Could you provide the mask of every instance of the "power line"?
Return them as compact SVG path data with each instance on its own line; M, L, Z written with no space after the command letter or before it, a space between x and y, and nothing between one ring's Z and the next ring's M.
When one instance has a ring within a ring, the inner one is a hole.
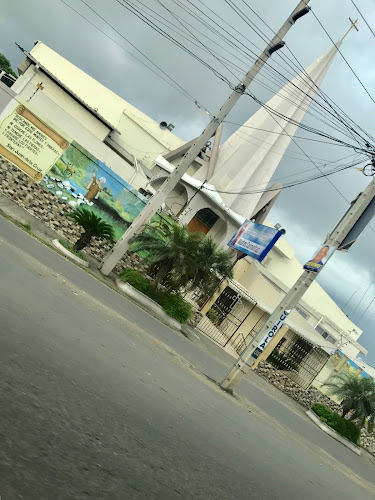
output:
M318 93L322 95L323 99L334 111L340 121L341 121L340 117L329 102L328 99L332 101L335 106L343 113L345 114L347 118L351 121L358 127L358 125L336 104L331 99L327 98L326 94L317 86L310 76L303 67L289 47L287 45L287 49L295 60L304 73L308 78L311 82L314 87L316 88ZM267 27L274 35L276 34L272 28L255 12L255 10L248 5L245 0L241 0ZM282 60L286 62L285 59L287 59L294 65L289 57L285 54L277 52L276 56L279 56ZM369 135L369 134L359 127L362 131L366 133L373 141L375 139ZM354 129L350 128L355 132ZM353 5L354 4L353 0L352 1Z
M273 142L272 144L258 137L254 137L244 132L237 129L237 131L240 135L245 141L255 145L260 149L265 149L270 150L266 147L263 145L269 145L274 146ZM298 157L287 154L282 149L282 152L278 152L274 147L272 153L283 157L301 161L311 161L309 160L305 160ZM292 139L296 146L302 151L301 147L294 139L294 137L287 133L279 132L275 132L275 134L284 135ZM321 158L312 157L319 163L325 166L333 161ZM292 150L291 153L306 156L306 154L302 152L300 154L298 151ZM280 124L276 122L284 132L285 131ZM259 145L253 140L259 142ZM228 123L227 121L223 123Z
M222 59L218 58L216 54L204 44L192 33L190 29L187 31L193 36L195 40L198 40L201 45L202 45L203 49L207 51L212 55L228 69L226 65L224 64ZM318 103L310 96L300 89L295 85L294 85L297 89L310 99L311 99L311 104L318 105L331 115L333 116L331 112L330 112L319 103ZM178 14L172 13L173 17L176 19L187 29L185 25L187 24L192 28L196 30L196 28L189 23L188 23L184 20L182 24L181 18L177 15ZM348 127L348 124L343 123L343 122L342 118L339 118L339 122L343 125L344 125L346 129L350 131L350 137L353 138L353 134L352 131L353 131L358 134L352 127ZM188 13L201 22L203 21L201 19L196 17L189 9L187 9L182 5L178 3L179 6ZM293 104L296 105L296 103L287 98L280 93L279 95ZM160 18L169 23L171 23L170 22L151 9L151 11L155 13ZM260 82L256 82L267 88L272 92L277 92L273 89L270 89L264 84ZM237 67L235 68L242 69L239 66L226 59L231 65ZM341 130L337 128L337 122L336 125L336 129L341 133L346 133ZM306 111L313 116L314 116L312 113L305 108L304 110ZM189 3L199 10L196 6L189 1ZM167 24L162 21L159 21L166 26L168 26ZM201 23L207 26L210 26L206 24L208 23ZM203 34L198 30L197 29L198 33ZM285 78L284 75L279 74L284 78ZM145 6L146 5L141 3L143 2L138 2L140 3ZM337 116L334 116L335 119L337 119ZM330 122L333 119L329 118ZM157 0L155 0L159 3L161 2ZM116 0L116 1L120 3L119 0ZM214 33L217 35L217 31ZM287 90L283 89L287 92L289 91ZM324 121L323 119L323 123L327 123ZM209 38L209 40L211 40L212 41L213 40ZM176 0L173 1L176 3ZM180 36L182 35L179 32ZM337 112L334 113L337 115ZM329 126L332 128L332 125ZM172 24L172 26L176 26ZM224 50L226 50L225 47ZM310 88L312 88L311 85Z
M319 24L330 40L337 48L338 51L345 62L353 74L373 103L375 104L375 101L361 80L356 73L343 54L337 46L321 22L315 14L313 10L311 8L311 11L313 15Z
M101 16L92 8L83 0L80 0L89 8L105 22L108 24L117 32L122 36L122 35ZM299 145L298 146L308 159L320 170L319 167L316 166L312 160L302 149ZM115 0L121 5L125 7L124 3L123 5L119 0ZM324 176L326 176L326 174L324 174L320 171L323 175ZM124 0L128 5L130 4ZM198 38L194 36L197 40L198 40ZM131 4L130 5L132 8ZM65 0L61 0L63 1Z
M225 76L208 63L198 56L193 52L181 43L178 40L167 33L159 27L138 9L136 7L126 0L120 1L121 0L116 0L117 3L137 17L144 23L159 34L187 53L192 57L199 62L204 66L215 74L218 78L224 82L233 90L235 87Z
M359 322L365 314L369 308L375 300L375 295L373 298L365 309L362 314L358 319L357 322Z
M253 94L249 92L244 93L252 98L256 102L273 113L276 116L299 127L300 128L307 131L312 132L323 137L327 138L340 143L344 142L326 133L312 127L299 122L291 118L272 108L268 105L260 100ZM364 152L370 155L368 144L366 148L359 148L355 146L350 145L353 149Z
M305 73L308 77L309 79L312 83L314 87L318 90L319 94L322 94L324 98L324 101L331 107L334 112L334 118L339 121L342 125L344 125L346 129L350 131L350 135L352 139L353 137L353 133L357 134L358 136L358 132L354 130L351 126L348 125L348 123L345 123L343 118L338 116L337 112L327 100L327 98L321 90L316 85L310 77L303 68L302 68ZM198 17L188 9L180 4L178 0L173 0L174 3L178 3L185 11L191 15L200 22L205 25L207 26L205 27L212 28L210 25L205 22L203 22L201 17L202 16ZM216 17L229 26L230 28L238 33L247 40L253 45L260 50L259 47L258 47L241 33L224 20L224 19L214 12L211 13L215 15L215 17ZM277 77L281 77L287 81L288 81L288 78L287 78L274 68L272 66L268 61L267 67L266 65L264 68L265 71L270 71L274 73L276 73ZM323 105L312 98L305 93L305 95L309 97L311 100L311 104L314 106L319 106L331 115L333 116L332 112L328 111ZM204 14L206 18L210 19L213 23L212 18L211 18L204 12L198 7L189 0L187 0L189 4L193 6L196 10L202 14ZM250 24L251 23L253 24L249 18L245 16L246 20L242 14L241 18ZM220 24L216 23L220 28L230 35L230 33L226 30ZM298 90L302 92L303 92L299 87L294 84L292 85ZM373 139L368 133L364 131L365 134L373 140ZM233 43L233 41L226 38L225 38L227 42L229 42ZM240 50L242 50L240 46L236 44L236 47ZM217 37L221 34L216 31ZM303 78L299 75L298 74L296 78ZM270 27L263 21L271 31L272 31ZM314 115L310 112L308 110L308 114L311 114L313 117ZM301 79L303 83L306 83L305 80ZM289 90L290 93L294 96L296 95L294 94ZM285 60L282 56L278 53L283 60ZM290 68L292 66L288 63L287 63ZM255 13L257 17L262 18ZM263 37L262 36L263 40L268 41ZM256 56L256 54L250 50L255 56ZM313 88L311 84L310 85L311 90ZM274 88L270 91L274 92ZM234 39L238 41L239 42L238 38ZM340 109L336 104L335 105L336 107ZM363 131L360 126L359 129ZM348 118L353 122L354 123L352 119ZM285 95L281 97L285 98ZM249 56L248 52L246 55ZM253 9L251 11L255 12ZM245 3L244 1L245 5L248 5ZM265 86L264 84L261 85ZM292 55L295 57L293 54ZM250 58L252 57L251 55ZM367 143L367 138L366 141Z
M226 123L238 126L238 127L242 127L251 129L263 132L280 135L288 135L288 134L281 132L274 131L251 126L230 121L224 119L224 123ZM298 136L294 135L294 138L311 141L313 142L317 142L325 144L330 145L353 148L353 145L346 143L343 142L342 144L338 143L323 141L317 139L306 137Z
M249 17L244 13L239 11L239 7L233 8L234 3L233 0L225 0L227 4L231 3L232 7L253 31L255 31L266 43L270 42L266 35L262 32L260 28L256 27ZM334 110L336 117L340 122L344 124L351 134L354 139L352 132L359 135L353 128L346 123L344 123L344 119L338 115L338 113ZM243 0L241 0L267 27L271 32L275 33L265 21ZM304 72L315 88L316 88L320 94L320 90L315 83L304 69L302 68ZM284 56L280 53L276 54L291 67L290 63L286 62ZM333 109L328 100L324 97L325 102ZM315 103L321 106L321 104L315 100ZM339 50L336 44L334 44L338 51ZM324 106L323 107L327 112L328 110ZM294 57L293 53L288 49ZM310 84L311 90L313 88ZM311 96L306 95L312 99ZM288 58L289 62L291 60Z
M366 295L370 288L374 282L373 279L370 284L368 286L360 300L352 313L353 314L355 313L362 301Z
M365 23L375 38L375 33L369 24L366 19L361 12L356 4L353 0L351 0L351 2L354 6Z
M142 61L120 44L113 38L93 23L80 12L73 7L64 0L59 0L63 3L88 23L118 46L132 57L138 62L154 73L158 77L173 88L180 93L186 98L194 103L198 107L203 109L208 113L210 112L200 103L183 87L177 82L167 73L155 63L120 32L107 21L87 3L83 0L79 0L83 3L93 12L114 31L162 73L168 78L165 78L159 74ZM172 81L176 86L176 87L171 83Z
M203 189L215 192L220 193L232 195L241 195L254 194L282 190L309 182L317 180L340 172L357 166L361 163L363 163L363 159L344 166L340 166L333 170L326 173L321 173L311 177L304 179L285 185L280 188L261 189L245 191L246 190L239 191L221 190L207 186Z

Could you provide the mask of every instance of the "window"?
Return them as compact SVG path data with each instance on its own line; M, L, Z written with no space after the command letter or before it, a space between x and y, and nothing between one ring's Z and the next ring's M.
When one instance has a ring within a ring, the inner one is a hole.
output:
M295 308L298 313L305 319L308 319L310 315L303 310L303 309L298 306Z
M210 209L208 208L207 208L199 210L196 214L195 217L202 222L209 228L212 228L213 226L219 218L219 216Z
M337 343L336 342L336 339L333 337L326 331L321 327L319 326L317 326L316 329L317 332L325 339L329 342L333 344Z
M268 267L268 266L271 262L272 261L271 257L267 256L261 263L264 267Z

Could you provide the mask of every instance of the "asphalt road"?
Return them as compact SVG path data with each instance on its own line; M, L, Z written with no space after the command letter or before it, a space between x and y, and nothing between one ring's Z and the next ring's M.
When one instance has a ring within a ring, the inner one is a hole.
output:
M225 359L221 360L168 329L144 312L8 222L0 218L0 499L189 499L371 499L375 498L374 465L369 461L359 457L326 436L290 407L267 396L264 391L255 386L256 377L242 388L252 396L252 406L247 406L226 395L189 366L189 362L214 376L226 373Z

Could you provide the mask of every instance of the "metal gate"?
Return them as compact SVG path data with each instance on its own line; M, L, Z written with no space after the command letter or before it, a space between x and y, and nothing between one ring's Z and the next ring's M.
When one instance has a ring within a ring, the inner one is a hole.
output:
M239 332L236 336L231 339L231 344L232 346L238 354L241 354L243 351L250 343L256 334L257 334L269 317L269 314L266 312L264 312L252 328L248 333L244 335L243 332Z
M304 389L308 388L329 359L329 355L319 347L314 345L294 332L290 332L280 342L273 351L267 360L276 368L282 371L286 375Z
M197 327L199 329L222 347L224 347L238 337L238 332L241 326L256 306L255 303L243 298L240 294L228 286L224 290L216 300L210 309L198 324Z

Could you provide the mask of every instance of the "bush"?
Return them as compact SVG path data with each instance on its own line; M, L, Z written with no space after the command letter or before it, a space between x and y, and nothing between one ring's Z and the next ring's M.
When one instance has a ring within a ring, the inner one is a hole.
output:
M206 314L207 318L216 326L218 326L220 323L220 319L219 314L215 310L211 308Z
M332 411L331 409L324 405L319 403L314 403L312 406L312 410L318 415L323 422L343 436L345 437L358 446L360 443L360 430L354 423L350 421L345 419L338 414Z
M181 323L186 323L193 313L190 305L184 301L182 297L178 294L174 294L166 293L163 298L160 304L168 315L174 318Z
M138 271L131 269L125 269L120 272L119 277L123 282L126 282L141 292L147 295L151 285L145 276Z
M122 281L128 283L139 291L143 293L159 304L167 314L181 323L186 323L193 313L190 305L186 303L180 295L158 289L140 272L133 269L125 269L120 272L119 276Z
M62 246L70 252L78 257L83 260L87 261L88 259L87 255L80 251L75 250L72 244L66 240L60 239L59 242Z

